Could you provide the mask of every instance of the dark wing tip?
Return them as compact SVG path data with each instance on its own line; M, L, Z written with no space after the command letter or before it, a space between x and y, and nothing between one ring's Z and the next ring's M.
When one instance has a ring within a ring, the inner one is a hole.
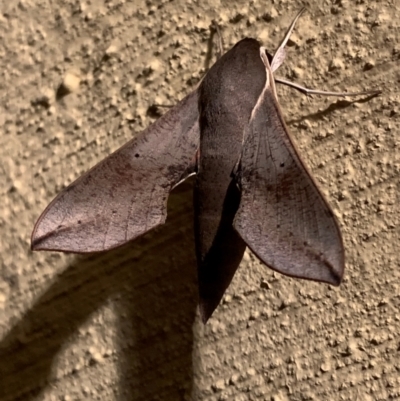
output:
M51 229L44 233L37 229L42 221L40 219L35 226L31 236L31 243L30 247L32 251L46 251L67 252L71 252L75 253L75 249L69 243L62 240L62 239L57 235L61 233L57 230ZM82 253L79 249L76 253ZM40 234L37 233L40 232Z
M41 249L38 246L38 241L34 239L33 240L32 238L30 247L31 251L36 251Z
M199 304L200 317L204 325L206 324L212 315L215 310L217 306L218 305L214 305L214 303L208 302L204 299L200 299Z
M327 283L336 287L340 285L343 279L345 268L344 251L342 247L341 257L334 261L329 261L326 259L323 260L323 265L326 270L325 279L320 281L324 281Z
M54 235L54 231L50 231L42 235L38 234L38 229L42 221L41 217L35 225L35 226L31 235L31 245L30 247L32 251L46 250L50 250L46 245L47 240Z
M30 248L32 251L36 251L41 249L40 246L41 240L42 242L42 237L37 236L36 234L37 228L35 224L35 227L31 235L31 241Z
M340 285L343 279L344 271L344 265L340 270L338 273L337 271L332 269L331 272L331 279L328 283L336 287Z
M48 251L57 251L60 249L55 249L48 246L46 246L46 239L52 234L50 233L49 235L37 237L33 235L32 236L31 241L31 245L30 247L32 251L43 251L41 250Z

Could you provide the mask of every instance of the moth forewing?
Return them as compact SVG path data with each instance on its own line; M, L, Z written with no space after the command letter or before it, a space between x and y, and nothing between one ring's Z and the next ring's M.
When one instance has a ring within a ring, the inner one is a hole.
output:
M239 186L241 190L241 200L233 225L247 245L259 258L267 266L281 273L294 277L309 279L338 285L342 279L344 268L344 249L339 227L333 213L302 160L288 132L279 104L272 70L265 49L261 47L260 54L266 73L265 85L252 111L251 118L245 132L246 138L243 147L238 176Z

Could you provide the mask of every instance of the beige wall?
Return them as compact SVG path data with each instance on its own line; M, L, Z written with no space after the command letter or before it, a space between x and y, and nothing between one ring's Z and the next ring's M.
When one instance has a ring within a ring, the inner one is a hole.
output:
M33 253L29 251L30 235L37 216L60 189L155 120L146 113L152 104L171 105L190 91L204 73L210 20L221 22L226 48L245 36L258 37L272 53L302 2L272 2L163 1L3 1L0 6L0 70L1 76L0 201L0 400L276 400L377 400L400 399L399 307L400 303L399 221L400 111L399 107L400 5L397 1L309 1L308 13L301 19L289 44L287 62L278 75L318 89L355 91L383 87L381 97L355 103L333 98L306 98L286 87L278 89L282 108L297 144L339 219L343 232L347 256L345 279L340 288L291 279L270 271L247 253L221 305L205 327L198 320L191 189L189 184L177 189L171 199L168 224L125 247L102 255L83 257L53 253ZM72 93L56 102L56 90L65 77L72 77Z

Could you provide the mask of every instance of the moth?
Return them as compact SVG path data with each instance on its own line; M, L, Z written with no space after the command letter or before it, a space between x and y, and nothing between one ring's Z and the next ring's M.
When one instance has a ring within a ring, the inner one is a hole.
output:
M198 266L199 301L201 317L205 323L218 305L242 259L246 246L269 268L289 276L340 285L344 271L344 248L338 224L332 211L303 162L289 133L279 104L275 84L281 82L305 93L342 96L376 94L380 92L339 93L311 90L275 77L274 73L285 60L285 46L303 9L297 14L273 57L256 39L245 38L218 59L206 74L196 89L140 134L103 160L57 195L41 215L34 228L31 240L31 249L84 253L104 251L123 245L165 222L167 214L167 200L171 190L192 175L196 175L194 190L195 237Z

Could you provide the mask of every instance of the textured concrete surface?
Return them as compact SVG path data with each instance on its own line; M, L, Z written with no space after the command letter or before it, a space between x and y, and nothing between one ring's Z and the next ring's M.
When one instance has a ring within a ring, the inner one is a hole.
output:
M81 257L55 253L34 253L29 251L30 235L36 218L59 190L149 124L165 109L156 105L171 105L192 89L207 69L208 26L213 18L221 24L226 48L245 36L256 37L273 51L301 5L300 1L221 1L24 0L0 2L1 133L0 138L0 230L0 401L13 400L263 400L286 401L315 400L400 400L400 282L399 229L400 121L400 5L398 1L311 1L289 44L287 62L278 75L310 87L328 90L384 89L382 96L369 99L306 98L285 86L278 90L285 117L305 160L332 205L342 227L346 250L346 276L341 288L291 279L269 271L248 252L220 307L204 328L198 319L190 182L174 191L166 225L127 246L106 254Z

